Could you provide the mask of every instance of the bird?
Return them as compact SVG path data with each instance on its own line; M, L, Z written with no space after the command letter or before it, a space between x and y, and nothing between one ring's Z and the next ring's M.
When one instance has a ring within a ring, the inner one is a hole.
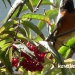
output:
M74 4L73 0L61 0L60 5L60 6L57 19L56 24L54 28L54 30L50 36L45 40L49 41L52 40L53 42L53 46L58 50L63 44L64 46L64 42L65 43L71 38L75 35L75 13ZM72 55L68 56L71 57L72 57L73 53L72 51Z

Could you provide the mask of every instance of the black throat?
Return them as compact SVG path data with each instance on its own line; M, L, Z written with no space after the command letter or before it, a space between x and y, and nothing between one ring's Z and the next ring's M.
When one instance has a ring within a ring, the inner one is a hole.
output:
M74 11L74 5L73 0L63 0L60 8L60 11L65 11L69 13L75 12Z

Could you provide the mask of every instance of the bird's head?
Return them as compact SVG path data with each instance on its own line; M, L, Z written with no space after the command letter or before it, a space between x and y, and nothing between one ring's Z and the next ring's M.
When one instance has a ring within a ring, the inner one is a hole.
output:
M74 11L74 5L73 0L61 0L60 6L60 10L63 11L65 10L66 12L70 13Z

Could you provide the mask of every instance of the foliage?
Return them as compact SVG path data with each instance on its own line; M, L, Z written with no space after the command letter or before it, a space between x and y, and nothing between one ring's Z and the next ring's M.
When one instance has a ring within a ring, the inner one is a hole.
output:
M58 68L58 65L63 65L67 64L64 59L65 58L69 55L70 49L74 44L75 42L75 37L74 37L71 39L65 44L67 46L62 46L59 50L59 54L57 51L49 42L45 41L45 39L46 37L44 32L42 31L44 27L47 31L49 29L45 27L47 26L51 27L51 31L50 29L49 32L52 32L55 24L55 20L57 16L58 12L59 4L60 3L59 0L56 0L55 3L55 4L49 1L51 0L20 0L16 0L12 6L10 0L7 0L11 6L11 8L8 13L5 19L4 20L2 27L0 27L0 59L1 61L4 65L4 67L1 66L0 71L0 75L3 75L4 72L6 75L10 75L15 74L14 72L16 71L21 74L23 73L23 75L58 75L70 75L75 74L74 69ZM41 14L36 12L41 8L39 7L43 5L47 6L51 6L54 8L46 10L44 8L44 13ZM74 64L75 62L75 60L72 60L71 62L67 60L68 63ZM35 24L32 20L38 21L39 22ZM5 5L6 6L5 0L2 0ZM32 34L32 31L36 32L35 33L35 35ZM54 58L51 58L51 54L52 56ZM27 13L24 12L28 11L27 12ZM70 58L69 60L71 60ZM31 12L28 12L29 11ZM21 14L23 15L20 15Z

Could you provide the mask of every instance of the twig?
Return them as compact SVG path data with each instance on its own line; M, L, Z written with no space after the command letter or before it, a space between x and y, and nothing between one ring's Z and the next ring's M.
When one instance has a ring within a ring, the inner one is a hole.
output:
M75 31L75 29L74 29L67 31L56 36L53 38L59 38L57 37L63 36L70 33Z
M45 16L46 14L45 8L44 7L43 10Z
M33 12L34 13L38 10L43 0L40 0L37 5Z
M33 11L33 13L37 12L38 8L39 10L40 4L41 4L43 0L40 0L37 5ZM31 21L33 19L28 19L28 21Z
M21 12L23 7L27 0L23 0L25 1L22 3L21 2L20 8L16 16L17 18L19 16Z

